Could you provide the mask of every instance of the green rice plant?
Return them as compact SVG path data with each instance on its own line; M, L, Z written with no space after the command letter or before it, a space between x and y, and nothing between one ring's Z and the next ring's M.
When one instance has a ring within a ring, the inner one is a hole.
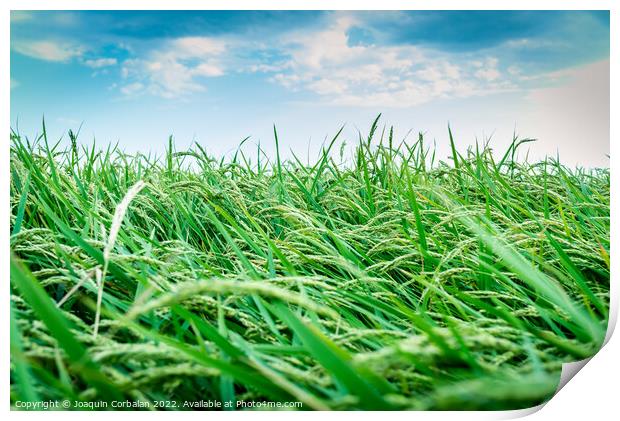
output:
M282 136L274 129L276 159L271 161L258 145L256 155L249 153L246 138L231 159L210 157L200 144L179 152L170 137L164 156L124 153L117 147L81 146L72 131L68 148L48 143L46 131L34 141L11 131L11 402L66 399L88 403L125 400L156 410L156 402L173 402L163 409L194 409L196 402L220 402L222 409L243 409L242 402L283 403L297 401L307 410L512 409L537 405L553 396L563 363L592 356L603 344L609 311L610 177L608 168L568 168L552 158L539 162L518 161L517 150L532 140L516 138L498 160L488 144L459 151L450 129L451 158L441 162L420 135L416 142L395 144L393 128L381 127L379 116L347 155L341 127L313 163L281 158Z

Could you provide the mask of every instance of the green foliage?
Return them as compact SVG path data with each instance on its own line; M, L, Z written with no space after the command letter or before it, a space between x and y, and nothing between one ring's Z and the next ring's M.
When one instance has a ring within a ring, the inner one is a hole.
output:
M609 169L570 169L553 160L534 163L517 161L517 149L531 139L515 140L497 163L488 145L458 152L450 130L451 160L435 162L435 152L425 148L422 136L413 144L395 144L391 128L385 140L376 119L367 137L360 136L350 162L334 153L342 128L321 152L314 166L280 159L281 138L274 129L278 152L272 164L259 147L255 164L241 146L230 162L210 157L200 145L178 152L171 138L164 157L129 155L112 146L104 150L79 145L73 132L67 150L47 143L46 135L32 142L11 132L11 401L46 399L158 401L300 401L305 409L515 409L539 404L553 395L563 362L589 357L599 349L605 335L609 306L610 182Z

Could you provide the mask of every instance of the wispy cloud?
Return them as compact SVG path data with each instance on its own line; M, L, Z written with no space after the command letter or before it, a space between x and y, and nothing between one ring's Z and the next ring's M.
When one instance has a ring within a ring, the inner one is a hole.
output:
M146 91L151 94L167 98L175 98L184 96L191 93L205 91L205 85L200 82L202 78L222 76L225 72L220 59L226 48L225 42L218 39L206 37L184 37L166 41L161 47L150 51L143 57L128 59L123 63L122 76L126 83L121 86L121 92L126 95L132 95Z
M13 43L11 47L13 50L23 55L33 58L47 61L58 62L66 62L73 58L81 56L85 51L84 47L76 44L65 42L59 42L48 40L21 40Z
M136 95L136 94L144 92L145 87L146 86L139 82L134 82L121 86L120 90L123 95L130 96Z
M316 94L324 101L339 105L362 106L408 107L421 104L437 98L474 96L509 90L516 88L509 74L500 73L498 58L484 57L480 60L468 60L411 45L396 45L352 44L349 35L351 29L361 24L353 16L343 15L335 19L327 29L293 35L283 47L291 59L284 66L284 71L276 72L271 79L289 89L310 91Z
M88 59L84 61L84 64L89 67L97 69L116 65L118 62L116 58L98 58L96 59Z
M554 67L547 67L549 51L555 51L556 69L567 66L562 62L573 56L571 33L564 38L545 35L549 25L560 28L566 19L565 14L469 13L465 20L461 12L376 12L329 12L321 14L300 14L296 24L275 22L270 14L249 15L237 12L215 16L207 12L201 15L174 14L191 28L182 31L169 25L170 14L148 14L137 20L131 15L131 25L121 19L120 26L111 25L118 16L102 14L87 15L76 12L41 14L37 27L25 32L32 24L18 24L12 48L14 52L46 61L72 63L95 69L93 75L103 74L116 78L113 90L125 96L151 95L169 99L182 98L205 91L215 83L228 83L229 78L219 82L213 78L235 74L255 84L273 82L288 91L292 99L295 93L304 93L304 100L322 104L403 108L423 104L438 99L474 97L527 88L546 79L538 76ZM76 38L90 22L109 22L113 29ZM588 28L605 32L606 25L586 13L580 20ZM26 21L33 18L28 14L11 13L12 21ZM46 38L46 24L56 32L54 39ZM498 28L486 28L491 19L501 23ZM194 19L207 19L212 25L198 25ZM598 41L598 50L604 51L604 42ZM467 28L471 29L461 41L461 33ZM227 24L217 26L225 17ZM433 31L438 21L440 30ZM288 15L277 14L282 20Z
M284 36L275 39L267 45L247 40L243 42L225 37L185 37L165 40L162 45L122 62L122 76L125 83L119 86L120 92L127 96L147 93L165 98L178 98L206 90L209 78L225 75L231 66L236 73L262 74L269 80L295 92L303 91L315 94L318 102L351 106L408 107L425 103L438 98L461 97L483 95L515 89L514 78L508 71L501 72L498 58L485 56L465 59L412 45L383 45L352 43L350 37L351 29L364 24L353 15L341 13L333 16L327 27L307 29L298 31L292 30ZM275 53L277 60L265 52Z
M480 68L473 73L478 78L488 82L492 82L497 80L502 77L502 73L498 69L498 59L491 57L482 62L475 62L475 66Z

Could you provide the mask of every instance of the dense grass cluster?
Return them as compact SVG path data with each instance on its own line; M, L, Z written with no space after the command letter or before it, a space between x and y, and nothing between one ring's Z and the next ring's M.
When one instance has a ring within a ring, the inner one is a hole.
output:
M49 144L44 134L34 142L11 133L11 402L41 399L175 401L182 410L184 401L301 401L304 409L515 409L542 403L556 390L562 363L587 357L598 351L606 331L609 297L609 169L568 169L555 160L530 163L514 159L521 140L496 157L487 146L457 153L453 144L450 162L437 162L421 136L417 142L397 143L389 130L378 130L376 121L367 137L360 138L351 159L339 152L340 138L327 144L313 166L297 161L268 160L260 150L250 159L242 150L227 160L214 160L198 145L187 151L175 151L171 141L167 154L159 158L80 146L71 132L72 145L65 150Z

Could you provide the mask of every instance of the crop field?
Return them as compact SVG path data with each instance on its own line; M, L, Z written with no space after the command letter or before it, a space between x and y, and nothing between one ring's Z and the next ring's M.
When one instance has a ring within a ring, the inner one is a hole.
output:
M55 145L45 134L30 140L14 132L10 134L11 403L70 399L74 406L111 408L110 402L124 402L126 408L191 410L215 405L217 409L369 410L518 409L547 401L557 388L562 363L586 358L598 351L605 336L609 308L610 169L567 168L553 158L534 163L517 158L536 143L515 139L508 150L494 151L486 144L459 151L451 140L452 155L440 161L422 137L404 144L376 121L368 132L353 140L353 153L344 155L342 133L327 141L315 162L267 156L248 142L227 159L209 156L198 143L187 150L176 150L171 140L164 155L126 154L116 147L82 146L70 131L70 146Z

